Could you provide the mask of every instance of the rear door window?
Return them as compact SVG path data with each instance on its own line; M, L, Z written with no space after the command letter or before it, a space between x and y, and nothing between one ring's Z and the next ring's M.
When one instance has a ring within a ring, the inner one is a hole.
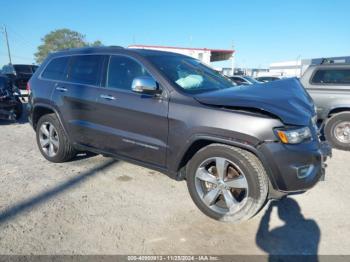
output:
M45 69L41 76L44 78L52 80L62 80L68 64L69 58L70 57L61 57L59 58L55 58L50 61L48 65Z
M311 83L316 84L327 84L331 85L340 84L350 84L350 69L320 69L316 71L316 72L312 78L312 79Z
M73 56L69 68L68 77L68 81L75 83L91 85L99 85L100 78L102 65L103 61L103 55L82 55L80 56Z

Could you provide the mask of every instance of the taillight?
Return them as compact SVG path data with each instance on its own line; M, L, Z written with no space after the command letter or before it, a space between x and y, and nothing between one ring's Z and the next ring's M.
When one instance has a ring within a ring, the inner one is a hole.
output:
M29 94L31 90L29 82L27 82L26 89L28 92Z

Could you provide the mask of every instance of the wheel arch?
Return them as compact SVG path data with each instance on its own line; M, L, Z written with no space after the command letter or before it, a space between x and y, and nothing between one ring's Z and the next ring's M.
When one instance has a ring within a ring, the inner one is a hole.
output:
M330 109L327 115L328 119L329 118L336 114L346 112L350 112L350 106L337 106L339 107L335 107L331 109Z
M32 115L32 123L35 130L36 128L37 124L40 118L45 115L49 114L56 113L51 107L42 105L38 105L34 107Z
M258 145L255 146L250 144L239 141L206 136L201 136L193 140L189 145L182 156L181 160L177 164L177 179L180 180L184 179L185 174L184 170L189 160L201 149L211 144L220 144L233 146L241 149L246 150L255 155L261 162L265 169L268 176L269 180L274 188L277 188L275 181L273 177L272 171L264 157L260 151L257 148Z
M55 114L59 121L67 137L69 138L68 134L66 130L65 126L62 121L60 115L55 108L49 105L43 104L38 104L34 106L32 116L32 124L34 129L36 129L37 124L40 118L45 115L48 114Z

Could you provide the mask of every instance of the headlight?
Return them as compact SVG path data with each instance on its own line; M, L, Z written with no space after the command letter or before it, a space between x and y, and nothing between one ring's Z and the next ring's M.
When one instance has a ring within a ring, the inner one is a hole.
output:
M310 129L307 127L302 127L304 128L294 129L276 129L276 133L281 142L287 144L297 144L302 142L312 137Z

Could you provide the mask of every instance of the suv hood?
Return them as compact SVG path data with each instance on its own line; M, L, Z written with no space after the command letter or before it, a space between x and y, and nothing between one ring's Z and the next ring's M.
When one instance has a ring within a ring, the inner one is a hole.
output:
M243 86L235 86L231 88L223 89L194 95L194 98L202 104L217 106L236 108L251 108L265 111L278 117L284 124L308 126L310 123L312 117L316 114L313 101L300 83L298 79L294 78L289 78L291 79L279 80L266 83Z

